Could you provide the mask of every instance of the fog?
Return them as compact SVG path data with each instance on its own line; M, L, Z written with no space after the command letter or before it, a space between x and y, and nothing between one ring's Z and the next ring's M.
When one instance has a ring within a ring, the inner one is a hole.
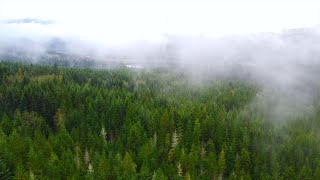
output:
M312 105L319 86L320 64L320 27L317 18L319 14L316 4L308 3L301 4L272 2L261 5L249 1L245 3L229 4L192 3L185 5L181 3L159 3L155 5L144 2L134 3L117 3L103 4L95 2L91 4L80 3L75 7L74 3L65 3L61 2L45 4L36 1L28 4L23 4L27 7L15 9L17 1L5 3L4 15L0 16L0 54L1 60L27 60L33 63L38 63L45 59L53 60L62 59L72 62L70 66L82 61L94 61L97 68L107 67L111 64L124 63L128 68L145 69L161 67L169 67L187 74L191 81L197 84L216 79L237 79L256 83L262 87L254 103L263 104L262 109L269 113L272 119L281 120L290 118L300 111L307 112L311 114L314 110ZM40 8L34 8L33 5L38 3ZM56 11L62 4L61 12ZM74 7L74 13L69 12Z

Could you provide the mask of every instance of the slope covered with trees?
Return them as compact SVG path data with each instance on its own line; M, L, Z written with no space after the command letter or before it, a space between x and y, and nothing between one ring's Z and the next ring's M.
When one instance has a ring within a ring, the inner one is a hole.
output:
M27 65L16 63L0 62L0 179L215 179L219 178L234 179L320 179L320 110L320 100L315 99L314 108L319 111L314 115L303 115L299 118L290 120L285 126L278 126L263 112L258 109L259 105L253 102L260 88L247 82L227 80L217 80L194 85L185 74L165 70L139 71L123 68L108 70L79 69L40 65Z

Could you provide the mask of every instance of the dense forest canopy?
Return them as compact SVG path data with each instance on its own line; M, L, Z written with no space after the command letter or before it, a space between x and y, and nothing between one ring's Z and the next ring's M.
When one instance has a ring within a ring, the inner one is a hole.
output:
M283 113L300 114L280 123L266 113L261 106L269 107L256 100L262 88L255 83L242 80L223 79L207 80L197 84L184 73L166 69L138 70L122 67L111 69L100 69L78 68L6 62L0 62L0 179L219 179L320 179L320 98L314 98L311 108L315 110L312 114L292 110Z

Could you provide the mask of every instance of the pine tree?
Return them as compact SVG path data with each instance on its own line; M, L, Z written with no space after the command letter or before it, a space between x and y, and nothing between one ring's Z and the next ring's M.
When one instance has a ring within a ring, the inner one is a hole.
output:
M158 136L157 138L157 133L155 132L153 137L153 141L155 148L157 146L157 142Z
M0 179L3 180L10 180L12 176L12 174L10 170L7 166L2 160L1 158L0 160Z
M150 178L152 174L150 171L149 167L147 166L149 165L143 164L138 175L138 179L150 179Z
M41 174L44 161L41 158L40 160L39 154L35 151L34 147L31 146L29 150L28 157L28 166L31 171L36 175L37 175Z
M287 166L289 167L286 167L283 173L285 173L283 175L284 179L295 179L295 174L294 170L291 166Z
M158 169L157 169L156 173L155 171L152 177L152 180L167 180L168 179L160 168Z
M195 145L199 145L201 140L200 137L201 139L201 131L199 119L196 119L194 125L193 133L193 137L194 141L193 142L197 144Z
M174 156L176 146L179 144L179 138L177 133L176 130L175 130L172 136L171 144L171 148L168 154L168 158L170 162L171 161L173 160L173 154Z
M47 167L48 167L46 171L46 175L50 178L58 178L60 177L59 168L59 160L57 155L53 152L52 152L50 156L50 160L49 158L48 163Z
M182 177L182 169L181 164L179 161L177 164L177 173L178 177Z
M94 172L93 167L91 163L89 163L88 167L87 172L91 177L93 173Z
M223 176L224 173L226 168L226 159L224 150L222 149L219 155L219 160L218 162L220 175Z
M191 177L189 172L187 171L184 177L185 180L191 180Z
M6 133L8 135L10 134L13 128L13 124L9 119L9 117L5 114L2 118L2 120L0 122L0 127L4 133Z
M84 161L86 165L89 165L90 160L90 156L87 148L86 148L84 156Z
M312 172L310 168L305 165L301 168L301 169L299 173L298 179L309 180L313 179L312 178Z
M125 156L122 161L122 169L124 178L131 178L135 175L136 171L136 165L132 159L129 153L127 151L125 155Z
M280 170L280 166L277 159L276 154L276 153L273 149L271 156L271 169L272 177L275 179L279 179Z
M179 143L179 137L176 130L175 130L172 136L172 143L171 148L174 149L175 149L175 148Z
M107 147L107 133L104 127L102 126L100 133L101 144L100 148L101 146L101 150L99 151L104 152L105 152Z
M13 179L23 179L27 176L26 173L27 173L25 168L23 164L22 163L22 162L18 164L15 171ZM0 172L2 172L1 170ZM0 179L2 179L1 177ZM3 179L5 179L4 177Z
M62 128L65 124L65 118L66 120L65 113L62 111L64 110L58 109L54 117L54 122L57 128Z
M242 149L240 159L241 159L241 163L242 167L245 172L250 173L250 167L251 161L250 154L246 149Z
M313 175L313 179L320 179L320 164L318 164L315 170Z

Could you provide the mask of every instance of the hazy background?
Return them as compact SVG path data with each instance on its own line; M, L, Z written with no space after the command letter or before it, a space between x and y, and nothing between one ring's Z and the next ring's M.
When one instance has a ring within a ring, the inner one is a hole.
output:
M39 20L30 22L11 23L11 26L7 28L24 34L26 29L33 34L47 34L57 36L71 36L87 40L93 40L108 44L121 44L139 40L154 42L163 41L163 34L194 35L198 35L219 37L224 35L250 33L255 32L279 32L285 29L314 26L319 23L320 14L317 1L292 1L286 0L282 1L270 0L268 1L262 0L258 2L251 0L244 0L240 2L231 0L223 1L184 1L180 0L174 1L164 0L160 2L138 0L133 2L122 0L118 1L112 0L108 1L90 0L57 0L53 1L43 0L2 0L0 8L0 19L4 21L30 18ZM20 25L17 30L16 24Z
M24 1L12 0L1 0L0 5L0 55L2 59L27 58L34 63L44 58L54 59L61 58L72 61L86 60L99 62L96 66L102 66L106 63L116 63L121 62L132 67L143 67L173 66L188 73L194 82L204 79L226 78L237 79L243 79L260 84L264 88L257 96L257 100L262 101L276 119L282 119L293 113L292 109L311 112L313 100L318 92L320 69L319 63L320 51L320 4L315 1L255 1L245 0L240 2L228 0L223 2L213 1L163 1L159 2L145 1L103 1L93 0L89 1L73 0L66 1L60 0L51 1L35 0Z

